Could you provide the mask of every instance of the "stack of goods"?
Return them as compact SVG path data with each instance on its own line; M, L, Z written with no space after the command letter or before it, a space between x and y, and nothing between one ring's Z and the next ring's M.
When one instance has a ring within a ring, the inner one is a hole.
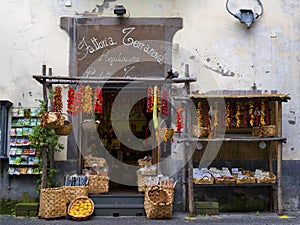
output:
M236 181L237 184L246 183L256 183L256 178L255 180L254 173L252 171L246 170L239 168L232 168L232 175L235 177Z
M193 183L198 184L213 184L214 180L214 178L208 169L209 168L200 168L202 169L197 168L193 168Z
M68 215L70 215L72 219L77 220L85 220L93 213L94 209L94 202L89 198L85 196L80 196L76 198L70 203L70 204L68 208Z
M76 198L80 196L87 196L88 194L88 176L77 175L73 175L71 176L67 175L65 178L65 186L63 187L65 191L66 197L66 202L69 203L73 201Z
M276 181L276 177L272 172L266 171L260 169L256 169L254 175L257 181L257 183L275 183Z
M84 167L83 174L89 176L88 189L88 193L92 194L96 194L107 193L109 189L109 188L108 166L106 161L104 158L94 157L90 155L89 155L85 157L84 158Z
M215 181L215 183L220 184L228 184L235 183L235 179L232 175L227 167L222 167L222 170L220 170L214 167L211 167L209 170L213 177L214 177Z
M149 181L150 180L154 178L152 177L156 175L156 166L152 165L154 166L147 166L141 167L141 168L137 170L137 177L138 191L140 192L144 192L147 185Z

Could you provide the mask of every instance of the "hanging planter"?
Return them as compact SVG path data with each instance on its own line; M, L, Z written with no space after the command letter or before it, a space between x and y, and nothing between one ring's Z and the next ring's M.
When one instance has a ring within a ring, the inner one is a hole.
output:
M64 120L64 122L63 126L54 129L56 134L59 135L69 135L72 131L72 125L70 117L67 114L68 120Z

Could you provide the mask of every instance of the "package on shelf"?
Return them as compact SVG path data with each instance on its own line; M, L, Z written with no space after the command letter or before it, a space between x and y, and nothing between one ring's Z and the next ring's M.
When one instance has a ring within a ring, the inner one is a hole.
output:
M213 176L212 175L208 169L209 168L193 168L193 178L196 179L209 179Z
M80 175L74 174L76 175L67 175L65 178L64 186L87 186L88 184L88 176Z

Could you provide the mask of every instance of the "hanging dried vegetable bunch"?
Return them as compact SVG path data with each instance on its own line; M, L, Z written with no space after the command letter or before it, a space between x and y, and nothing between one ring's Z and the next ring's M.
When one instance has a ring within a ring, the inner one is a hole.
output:
M251 100L249 103L249 111L250 121L249 122L252 127L254 126L254 121L255 117L254 112L254 104Z
M265 107L265 121L266 125L269 125L269 113L268 106L268 102L266 102Z
M75 92L74 105L74 115L77 115L77 113L81 112L83 108L84 102L84 91L85 89L83 85L80 85L78 90L79 91Z
M227 129L230 128L231 123L230 112L230 103L228 100L226 103L226 127Z
M161 112L161 106L162 106L161 102L161 98L160 95L161 97L161 92L158 87L159 86L156 86L157 90L156 89L157 93L156 95L157 101L157 111L160 112Z
M241 123L240 114L241 116L241 107L239 103L237 103L236 106L236 116L235 114L236 122L236 128L239 128Z
M154 97L154 91L152 87L150 85L148 88L147 102L147 106L146 111L147 113L151 113L153 111Z
M265 126L266 125L265 120L265 104L263 100L261 103L260 118L260 124L261 126Z
M226 105L222 107L221 116L221 123L222 127L225 127L226 125Z
M100 114L104 113L103 112L103 103L102 88L98 87L96 87L94 93L94 109L95 113Z
M247 127L247 104L246 101L244 105L243 120L243 126L246 127Z
M257 101L255 104L255 123L257 127L259 124L259 104Z
M53 111L58 112L62 112L63 107L62 98L62 88L60 86L56 86L54 91L53 98Z
M74 115L74 111L75 107L74 105L75 91L71 86L68 91L67 107L67 113L71 115Z
M217 129L219 121L218 116L219 108L218 103L216 100L214 104L213 117L213 124L212 135L211 133L212 137L216 137L217 135Z
M168 91L169 90L165 89L163 90L162 91L162 107L161 105L162 111L162 115L168 116Z
M209 112L210 109L209 104L210 103L206 102L205 113L205 127L210 127L210 123Z
M183 106L178 106L176 112L177 110L176 117L176 125L177 131L179 134L182 130L184 124L183 111Z
M202 127L202 104L200 100L197 105L198 106L197 109L197 115L198 119L197 117L197 123L198 127Z
M85 88L84 95L84 99L83 112L88 114L92 112L92 89L88 84Z

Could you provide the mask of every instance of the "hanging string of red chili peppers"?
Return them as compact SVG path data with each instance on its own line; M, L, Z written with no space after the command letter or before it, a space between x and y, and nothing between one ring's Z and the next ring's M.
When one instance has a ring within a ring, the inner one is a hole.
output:
M147 106L146 111L147 113L151 113L153 111L154 99L154 91L152 87L150 85L148 88L147 94L148 92L147 99Z
M62 88L60 86L56 86L54 91L53 98L53 110L56 112L61 112L63 108L62 97Z
M85 89L83 85L80 85L78 90L76 93L75 91L74 107L75 105L74 114L76 115L77 113L82 111L84 103L84 91Z
M83 112L87 113L88 114L92 112L92 89L88 84L85 88L84 95L84 99Z
M249 104L249 111L250 121L249 122L252 127L254 126L254 121L255 117L254 112L254 105L252 101L250 101Z
M266 125L269 125L269 115L268 102L266 102L265 107L265 121Z
M243 122L243 126L246 127L247 127L247 104L245 101L244 107Z
M74 113L74 105L75 91L71 86L68 91L67 107L67 113L71 115L75 114Z
M168 91L167 89L163 89L162 92L162 100L161 111L162 115L168 116Z
M102 92L102 88L98 87L96 87L94 93L94 107L95 113L102 114L103 112L103 101Z
M255 106L256 104L255 109L255 125L258 126L259 124L259 104L256 100Z
M205 113L206 117L205 118L205 127L210 127L209 111L210 109L209 104L210 103L206 102Z
M222 107L221 112L221 126L224 127L226 126L226 105Z
M176 110L177 114L176 112L176 126L177 130L175 130L179 133L181 132L184 124L183 111L183 106L178 106Z

